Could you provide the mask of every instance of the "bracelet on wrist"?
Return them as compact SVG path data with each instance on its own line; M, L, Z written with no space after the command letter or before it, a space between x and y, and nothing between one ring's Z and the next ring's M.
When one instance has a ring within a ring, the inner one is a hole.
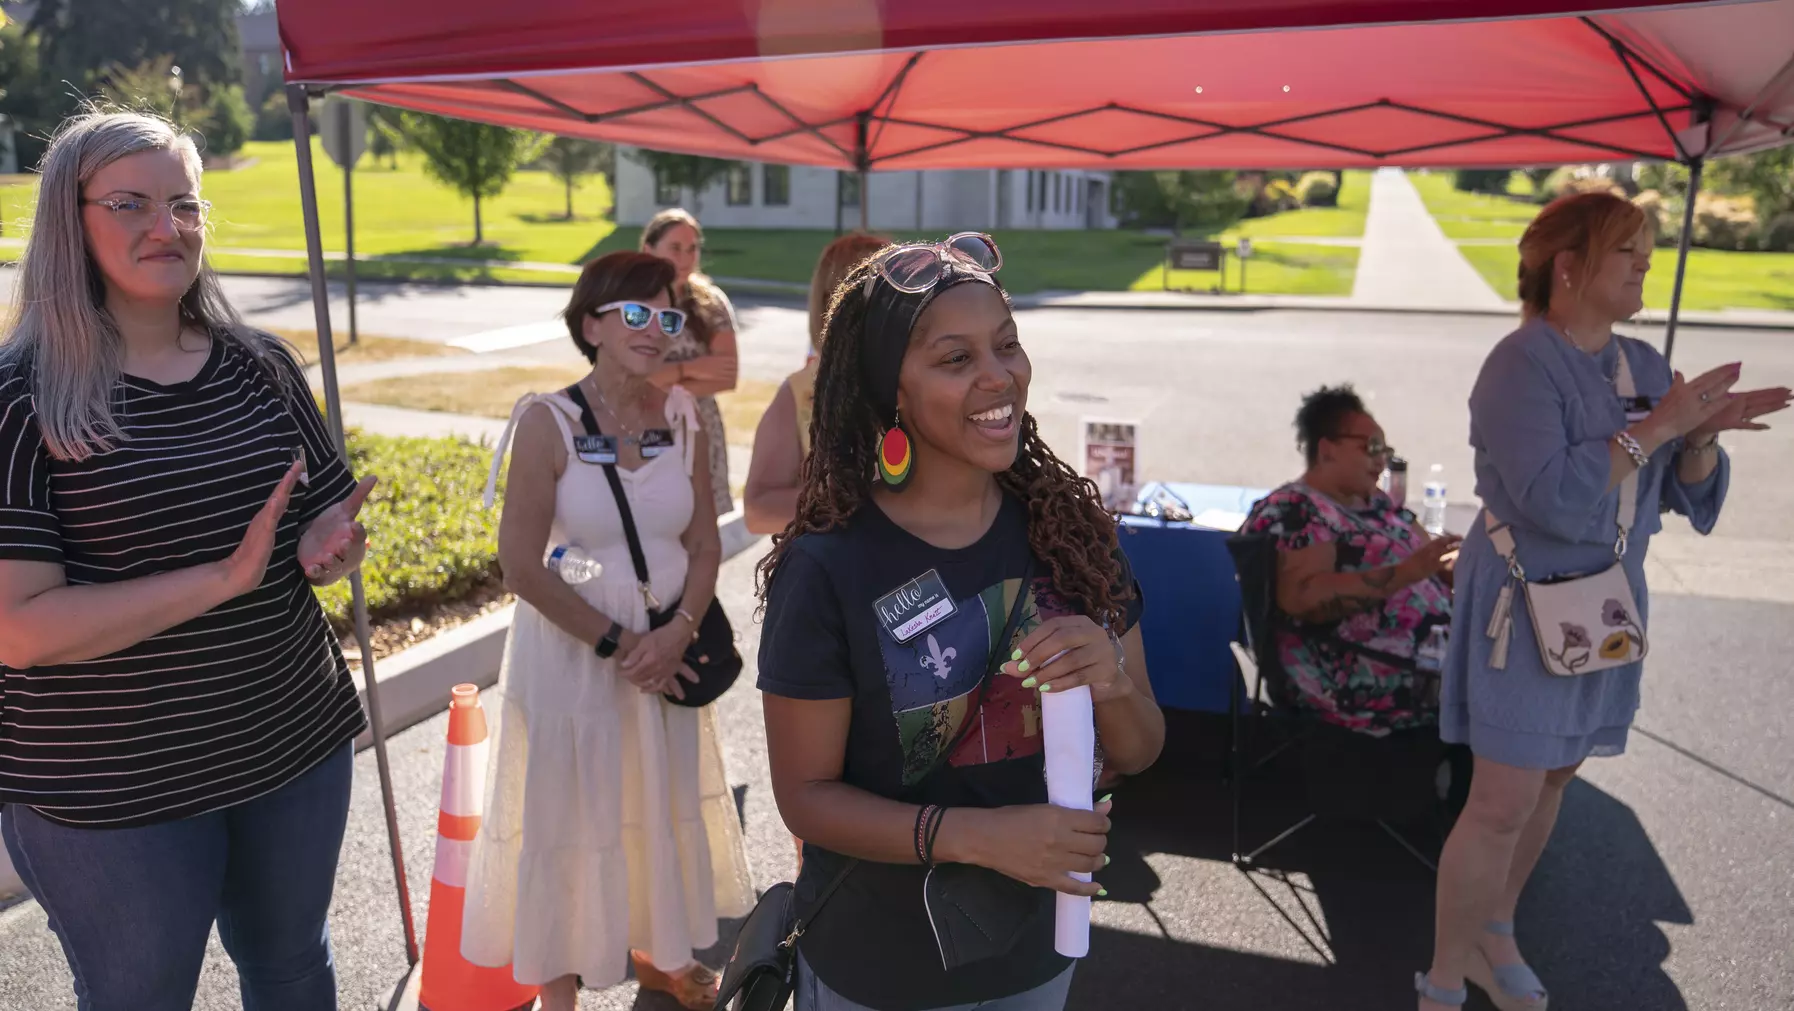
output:
M1643 470L1649 463L1649 457L1643 450L1637 439L1630 432L1623 430L1615 434L1614 439L1634 462L1638 469Z

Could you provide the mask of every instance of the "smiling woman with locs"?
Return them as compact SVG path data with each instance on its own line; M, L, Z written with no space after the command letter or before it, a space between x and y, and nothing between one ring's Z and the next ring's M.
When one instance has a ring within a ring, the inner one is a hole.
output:
M335 1008L336 988L326 920L349 802L353 739L366 726L342 652L310 587L337 581L362 561L368 540L356 516L375 480L356 482L328 436L297 360L279 339L243 326L203 258L208 205L200 196L201 159L193 143L160 118L90 112L62 124L42 163L35 219L17 281L15 309L0 354L0 790L0 836L64 948L82 1011L184 1008L192 1002L213 922L238 971L244 1005L260 1009Z
M1090 685L1102 762L1122 774L1143 771L1160 753L1165 728L1146 676L1139 632L1140 594L1095 488L1051 453L1026 410L1031 368L1005 294L995 280L1001 257L990 237L965 232L942 243L893 247L860 264L842 281L830 310L817 378L814 435L794 518L760 568L766 611L759 666L774 791L785 824L806 843L795 906L819 917L798 943L797 1011L919 1011L968 1004L1007 1011L1062 1008L1072 964L1053 950L1054 892L1101 895L1100 884L1071 876L1102 869L1111 802L1105 797L1087 812L1047 804L1038 693ZM956 909L976 904L992 937L975 944L940 946Z

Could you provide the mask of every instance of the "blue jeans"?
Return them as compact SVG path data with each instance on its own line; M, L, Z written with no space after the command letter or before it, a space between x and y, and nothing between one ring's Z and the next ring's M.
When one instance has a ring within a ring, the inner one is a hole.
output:
M80 1011L187 1011L191 1008L213 921L238 970L245 1011L325 1011L336 1008L336 975L328 935L327 916L347 814L353 765L353 744L345 743L338 751L278 790L238 805L199 816L137 828L87 829L59 825L18 804L6 807L0 833L22 880L44 909L69 961Z

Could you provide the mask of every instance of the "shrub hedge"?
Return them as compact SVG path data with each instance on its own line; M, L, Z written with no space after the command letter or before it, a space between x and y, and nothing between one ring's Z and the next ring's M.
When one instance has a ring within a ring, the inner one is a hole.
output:
M378 475L379 483L360 513L369 531L370 547L362 572L372 621L423 611L432 606L460 599L499 577L496 536L503 481L492 511L481 508L492 450L463 439L389 437L350 431L348 441L352 469L357 476ZM351 595L347 579L317 591L327 615L339 631L351 627Z

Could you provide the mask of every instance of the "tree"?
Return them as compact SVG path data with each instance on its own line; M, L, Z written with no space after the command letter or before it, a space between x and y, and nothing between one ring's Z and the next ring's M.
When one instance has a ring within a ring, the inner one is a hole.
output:
M692 193L693 212L702 217L702 193L713 184L725 177L734 163L728 160L642 149L631 151L630 157L651 170L655 175L657 186L662 183Z
M116 106L165 118L183 130L204 133L211 125L211 113L185 81L184 70L174 64L173 57L165 55L142 62L132 67L113 67L100 84L100 91L105 98Z
M614 164L614 149L611 145L577 138L556 136L547 146L541 160L544 166L565 188L565 219L570 221L574 219L573 193L581 177L601 171L607 158Z
M41 0L32 15L28 27L38 38L43 71L52 82L68 82L59 90L88 94L111 67L138 67L165 55L182 68L187 83L204 91L211 86L232 84L241 80L240 47L235 18L240 8L239 0L161 0L153 3L142 0ZM77 100L68 95L57 117L73 109Z
M406 139L425 157L427 174L474 200L474 245L483 243L482 199L500 195L519 167L535 158L545 140L541 135L490 125L417 113L405 113L403 119Z
M1732 156L1714 160L1707 165L1712 186L1718 193L1749 194L1754 198L1759 221L1766 227L1779 213L1794 210L1794 149L1786 146L1752 154Z
M14 123L14 146L20 170L24 171L37 164L46 148L45 138L53 132L59 120L58 111L61 107L54 83L41 72L36 39L28 34L24 24L10 21L0 29L0 111Z
M231 85L227 87L214 87L207 108L208 128L205 133L207 152L228 158L238 152L250 138L256 126L256 120L248 105L241 85Z
M1123 218L1130 225L1142 227L1167 227L1180 236L1186 230L1209 234L1219 233L1239 220L1250 206L1253 194L1241 186L1237 172L1216 170L1185 170L1181 171L1118 172L1114 183Z
M367 108L368 134L368 151L377 161L381 158L387 159L389 168L397 169L397 154L409 146L404 131L403 115L400 110L389 106L369 104Z

